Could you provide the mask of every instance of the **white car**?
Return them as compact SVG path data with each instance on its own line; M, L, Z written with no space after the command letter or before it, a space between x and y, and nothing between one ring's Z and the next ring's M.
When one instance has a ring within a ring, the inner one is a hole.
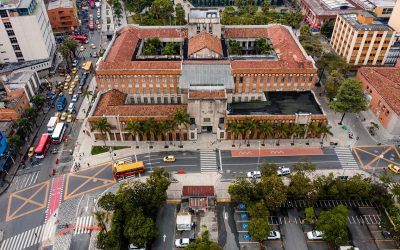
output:
M261 176L261 172L259 171L250 171L252 172L247 172L247 177L250 178L260 178Z
M180 239L176 239L175 244L176 247L183 248L188 246L190 242L190 239L188 238L178 238Z
M282 166L284 167L279 167L277 171L277 175L280 176L282 176L289 175L291 172L290 168L286 167Z
M71 101L73 102L77 102L78 98L79 100L79 95L78 94L74 94L72 97Z
M275 230L271 230L269 234L267 239L270 240L276 240L281 238L281 235L279 231Z
M322 240L323 238L323 233L320 231L312 230L314 231L307 232L307 238L310 240Z

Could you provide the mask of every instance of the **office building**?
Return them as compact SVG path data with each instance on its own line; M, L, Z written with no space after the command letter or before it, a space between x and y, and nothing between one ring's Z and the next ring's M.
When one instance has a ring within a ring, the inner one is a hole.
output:
M75 30L79 26L79 22L77 14L76 2L72 0L57 0L55 1L50 1L47 6L47 11L52 28L54 33L69 32Z

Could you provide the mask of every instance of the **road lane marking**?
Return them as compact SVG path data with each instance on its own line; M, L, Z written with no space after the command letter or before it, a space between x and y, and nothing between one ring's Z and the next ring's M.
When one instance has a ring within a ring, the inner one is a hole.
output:
M224 163L223 165L227 166L232 165L232 166L239 165L258 165L258 163L249 163L245 162L247 163ZM336 161L310 161L310 163L335 163L339 162L338 160ZM272 162L270 163L282 164L280 165L289 164L294 164L299 162L297 161L293 161L295 162Z

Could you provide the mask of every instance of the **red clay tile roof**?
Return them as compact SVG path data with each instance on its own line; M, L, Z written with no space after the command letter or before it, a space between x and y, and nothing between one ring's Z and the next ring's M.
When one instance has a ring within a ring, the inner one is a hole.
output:
M400 116L400 68L396 67L361 67L358 72L367 80L369 84L375 88L375 89L396 114Z
M191 55L205 48L207 48L216 53L222 56L223 54L221 40L215 36L212 35L206 32L203 32L199 34L190 38L188 42L188 55Z
M226 99L225 92L226 91L190 91L189 94L189 99Z
M314 68L312 61L305 57L299 46L287 28L281 25L272 25L274 26L255 28L246 28L244 25L243 28L237 28L226 26L224 30L224 34L226 38L265 38L270 40L276 53L277 53L279 58L276 60L235 60L231 62L232 69L259 69L263 68L282 69L292 68L295 69L300 68L302 69L307 68L311 69Z
M182 196L197 197L202 197L213 196L215 195L213 186L183 186L182 195Z
M92 116L117 116L146 117L167 117L172 114L173 114L178 110L187 110L187 105L179 104L165 104L151 105L125 104L125 99L127 95L117 90L113 89L102 94L94 112Z

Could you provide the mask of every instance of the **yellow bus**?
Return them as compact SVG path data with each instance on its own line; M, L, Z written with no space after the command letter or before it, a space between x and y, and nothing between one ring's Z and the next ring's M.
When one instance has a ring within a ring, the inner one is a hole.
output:
M113 175L115 180L120 180L124 179L129 176L133 175L137 173L143 173L145 170L143 161L140 161L132 163L126 163L125 161L121 160L120 161L116 161L113 165Z
M86 61L84 64L83 62L82 69L88 72L90 71L92 66L92 62L90 61Z

